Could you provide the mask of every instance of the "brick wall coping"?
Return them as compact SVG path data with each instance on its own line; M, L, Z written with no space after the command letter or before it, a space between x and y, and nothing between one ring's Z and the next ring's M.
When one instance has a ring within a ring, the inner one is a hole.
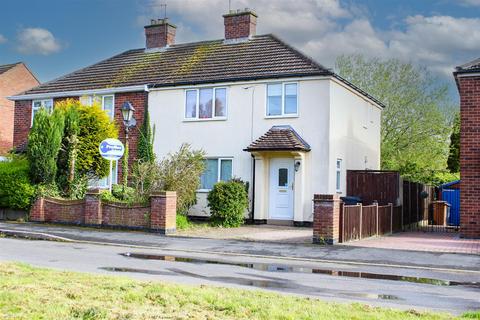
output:
M127 203L117 202L106 200L101 200L102 204L107 206L119 208L150 208L150 204L148 203L135 203L131 204Z
M314 194L314 198L313 201L340 201L340 198L338 194Z
M49 197L43 197L44 201L51 203L57 204L68 205L75 205L82 204L84 203L84 199L76 200L68 199L64 199Z
M174 197L176 196L176 192L174 191L155 191L157 192L152 192L151 195L153 197Z

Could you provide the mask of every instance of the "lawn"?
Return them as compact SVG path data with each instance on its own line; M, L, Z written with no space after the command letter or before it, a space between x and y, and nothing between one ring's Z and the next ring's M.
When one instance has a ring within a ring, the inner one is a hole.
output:
M326 303L316 299L302 298L258 291L218 288L206 286L190 286L137 281L124 277L102 276L37 268L22 264L5 263L0 265L0 319L123 319L390 319L452 319L452 316L445 314L434 314L376 308L360 304L344 304ZM470 318L480 319L479 314L470 314Z

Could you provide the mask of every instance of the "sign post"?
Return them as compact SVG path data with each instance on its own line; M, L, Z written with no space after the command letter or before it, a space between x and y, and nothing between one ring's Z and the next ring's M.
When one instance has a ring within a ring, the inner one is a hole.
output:
M108 177L110 193L112 188L112 174L113 162L118 160L124 155L125 149L123 143L117 139L108 138L102 141L99 146L99 151L101 156L105 159L110 161L109 172L109 179Z

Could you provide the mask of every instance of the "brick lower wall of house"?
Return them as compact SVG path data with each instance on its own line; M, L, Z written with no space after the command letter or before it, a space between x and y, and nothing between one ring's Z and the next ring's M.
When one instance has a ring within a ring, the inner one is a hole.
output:
M121 227L125 226L137 228L141 228L150 229L150 206L131 206L131 207L127 205L110 203L106 202L102 202L102 224L109 226L116 226Z
M460 206L461 210L460 217L460 232L463 237L472 238L480 238L480 128L480 75L473 77L457 77L460 99L461 123L460 152L460 173L461 177L460 190Z
M137 150L140 133L140 129L143 123L145 110L148 102L148 92L129 92L125 93L119 93L115 94L115 120L119 127L119 139L125 144L125 128L123 122L123 117L121 111L122 105L127 101L131 103L135 109L134 113L134 117L137 121L136 126L129 131L129 165L130 169L137 159ZM122 161L120 159L118 167L118 182L122 181L123 175Z
M45 221L52 222L60 222L74 224L85 224L84 200L60 200L48 198L44 198L44 217Z
M39 222L47 222L108 227L118 227L150 230L164 234L170 234L176 231L176 192L161 192L152 194L150 201L150 205L134 205L130 206L125 204L102 201L99 199L100 194L98 190L94 190L89 192L84 200L63 200L48 198L38 198L34 203L30 211L30 221Z

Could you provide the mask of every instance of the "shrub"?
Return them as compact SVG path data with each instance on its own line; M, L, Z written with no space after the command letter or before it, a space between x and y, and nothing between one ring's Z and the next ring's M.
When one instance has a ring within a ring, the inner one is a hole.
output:
M190 206L196 203L196 192L200 184L200 177L204 170L204 152L199 150L191 150L190 144L182 144L178 152L168 155L158 164L159 168L158 184L155 185L155 190L177 191L177 213L182 214L186 214Z
M63 113L56 110L51 115L42 107L35 115L33 126L29 134L28 140L27 155L30 166L30 175L34 183L41 183L50 184L54 182L57 174L57 159L61 144L63 128Z
M84 106L79 103L74 101L75 105L79 112L79 125L80 129L78 139L78 157L75 163L75 169L78 174L82 176L87 175L102 178L108 175L109 169L109 162L101 157L98 148L101 141L108 138L118 138L118 129L108 115L103 111L99 105L95 104L92 106Z
M137 193L140 198L147 199L153 191L159 189L160 181L159 167L157 163L153 162L138 161L135 165L132 175L132 181L134 186Z
M182 230L187 229L189 228L191 224L186 215L183 215L179 214L181 215L176 215L176 227L178 230Z
M146 110L143 123L139 131L140 135L138 145L138 149L137 156L138 154L138 159L144 162L155 162L155 154L153 149L155 130L155 125L151 126L150 123L150 118L148 110Z
M225 227L237 227L243 224L244 218L244 213L248 206L248 195L244 184L237 181L232 181L224 182L222 181L215 184L213 188L209 193L207 198L208 200L208 205L211 210L211 217L213 225L219 225Z
M27 160L23 159L15 159L11 161L0 162L0 207L4 207L23 210L28 210L33 200L35 193L35 187L30 183L29 174L29 165Z

